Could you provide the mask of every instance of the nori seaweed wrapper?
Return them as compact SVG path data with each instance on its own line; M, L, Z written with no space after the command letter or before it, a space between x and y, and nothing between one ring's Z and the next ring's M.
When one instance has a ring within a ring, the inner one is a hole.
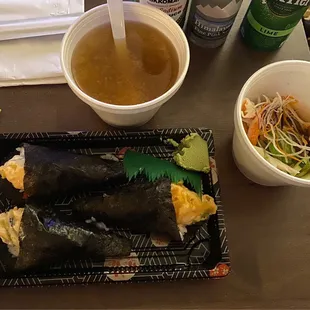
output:
M155 182L142 181L132 182L119 188L113 192L102 196L90 197L74 201L70 206L75 214L75 216L79 216L84 218L93 217L98 221L102 221L108 226L114 226L124 228L129 228L132 232L143 233L157 233L166 234L170 236L172 240L180 241L181 239L176 220L175 210L172 202L171 187L171 182L167 179L161 179Z
M26 270L48 265L54 263L61 262L71 258L76 259L87 258L96 260L108 257L113 257L128 256L131 251L131 241L124 237L110 232L71 223L60 219L30 205L26 205L22 218L20 232L20 251L14 267L15 270Z
M122 163L113 161L105 160L93 156L81 155L70 152L56 150L40 146L27 144L23 144L25 152L25 166L24 189L27 196L48 196L54 194L65 193L80 189L109 182L115 182L121 180L123 182L127 181L124 171Z

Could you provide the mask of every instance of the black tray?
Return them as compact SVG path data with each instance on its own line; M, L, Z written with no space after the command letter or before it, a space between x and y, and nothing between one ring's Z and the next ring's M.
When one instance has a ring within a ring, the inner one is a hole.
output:
M215 153L212 131L204 128L198 129L167 129L148 131L133 131L81 132L0 134L0 162L4 162L23 141L41 145L51 146L94 156L105 154L113 154L120 158L126 148L133 148L138 151L171 160L173 148L163 142L169 137L179 141L190 132L198 132L208 143L210 158L211 172L203 178L204 192L214 197L218 208L217 214L210 217L208 221L201 224L192 226L186 236L184 242L173 242L167 245L151 237L143 235L134 235L125 230L119 232L133 239L133 249L130 257L121 259L107 259L103 262L81 261L73 261L63 265L51 266L49 270L26 273L18 277L6 274L3 259L4 255L8 255L5 244L0 244L0 270L3 269L0 274L0 286L26 286L63 285L83 283L123 281L150 281L171 280L187 278L217 278L226 276L230 270L230 264L223 213L220 196L220 190L214 157ZM11 203L12 193L16 191L9 187L7 181L2 180L0 186L0 211L5 210ZM63 197L58 199L56 204L60 211L69 213L68 204L75 197Z

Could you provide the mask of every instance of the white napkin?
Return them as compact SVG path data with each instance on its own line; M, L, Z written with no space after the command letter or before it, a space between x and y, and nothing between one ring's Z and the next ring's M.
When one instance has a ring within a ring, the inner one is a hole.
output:
M35 84L56 84L65 83L60 64L60 50L62 35L51 36L5 41L0 42L0 86L34 85ZM5 21L16 20L59 15L79 13L84 12L84 0L0 0L0 22Z

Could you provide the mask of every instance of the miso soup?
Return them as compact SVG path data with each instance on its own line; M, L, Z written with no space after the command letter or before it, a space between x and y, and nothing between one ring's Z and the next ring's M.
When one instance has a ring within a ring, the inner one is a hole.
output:
M159 97L172 87L176 80L178 75L179 66L177 53L173 45L166 36L156 29L148 25L131 21L126 21L126 41L122 40L124 44L114 43L110 24L106 24L93 29L83 37L77 45L73 53L72 60L72 72L75 80L80 89L87 94L92 97L103 102L119 105L133 105L142 103Z

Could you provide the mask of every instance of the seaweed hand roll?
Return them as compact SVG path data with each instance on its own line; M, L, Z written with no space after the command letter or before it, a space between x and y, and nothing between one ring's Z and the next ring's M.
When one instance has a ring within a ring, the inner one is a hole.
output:
M15 188L25 192L26 196L46 196L59 193L69 192L74 190L83 189L89 186L105 183L110 181L115 182L118 180L127 181L124 172L122 163L109 160L105 160L92 156L81 155L69 152L56 150L41 146L32 145L25 143L22 147L18 148L20 154L16 155L2 166L0 168L0 174L2 178L6 178Z
M113 257L128 256L131 251L131 242L126 238L109 232L90 229L83 226L63 221L53 216L32 206L26 205L25 208L15 208L5 213L0 213L0 237L4 243L6 243L10 252L16 259L14 266L14 270L25 270L43 266L63 261L70 258L78 258L103 259L106 257Z
M131 231L141 233L157 233L170 235L171 240L180 241L183 235L186 231L186 226L207 219L209 215L216 213L216 206L212 197L205 195L201 199L196 193L189 190L184 185L171 183L169 179L160 179L154 182L133 182L123 186L115 192L98 197L90 197L74 201L71 205L72 209L76 214L76 216L93 217L100 221L102 220L106 225L117 226L123 228L129 228Z
M70 206L75 214L75 216L81 216L84 218L94 217L97 221L102 221L108 226L130 229L134 233L163 233L169 235L172 240L182 240L177 226L175 213L172 202L170 187L171 182L167 179L162 179L154 182L141 181L131 182L123 186L118 188L110 194L106 193L103 196L91 197L74 201Z

